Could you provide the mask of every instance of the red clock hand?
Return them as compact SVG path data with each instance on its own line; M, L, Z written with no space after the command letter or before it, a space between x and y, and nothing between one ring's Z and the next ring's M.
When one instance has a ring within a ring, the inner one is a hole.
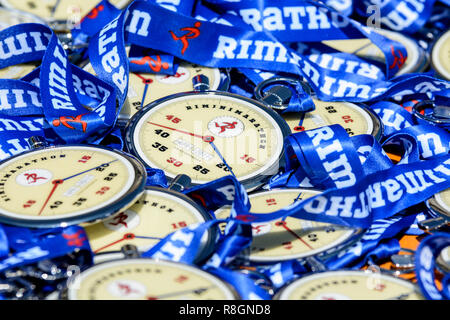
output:
M64 182L63 180L60 179L52 181L53 185L54 185L52 189L47 197L47 198L45 202L39 212L38 215L41 215L44 209L48 203L50 199L54 193L57 187Z
M159 124L151 122L147 122L150 124L161 127L167 129L171 130L185 134L195 137L200 138L205 142L209 143L214 141L214 137L210 136L203 136L192 133L177 129L169 127Z
M106 245L92 252L97 253L107 248L112 246L125 240L131 240L135 238L135 235L132 233L126 233L122 238Z
M314 249L298 235L288 227L286 221L279 221L274 224L277 226L282 226L283 228L294 236L303 243L309 248L312 250Z

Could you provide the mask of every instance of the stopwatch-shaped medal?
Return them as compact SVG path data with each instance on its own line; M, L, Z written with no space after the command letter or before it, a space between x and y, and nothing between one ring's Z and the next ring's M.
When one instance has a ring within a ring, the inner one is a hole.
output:
M171 233L181 228L197 223L201 223L211 219L210 215L202 208L189 198L181 193L170 190L157 187L148 187L141 198L135 202L135 204L120 214L113 216L98 223L89 225L85 228L92 251L97 254L96 260L103 260L104 253L118 252L124 244L131 244L137 247L141 251L146 251L166 236ZM211 229L202 241L202 248L197 260L201 260L211 253L214 239L214 233Z
M229 300L240 299L233 288L225 282L202 270L188 265L160 260L136 258L137 259L124 259L106 262L94 266L81 273L73 282L79 285L67 288L66 296L70 300L212 300Z
M419 288L412 283L402 279L380 273L367 272L363 271L352 271L343 270L339 271L334 271L322 272L303 277L294 281L279 290L275 298L282 300L420 300L424 299L420 292Z
M102 219L125 209L134 203L141 195L144 189L146 178L145 168L134 158L124 153L110 149L87 145L64 145L64 146L44 148L29 151L8 159L0 163L0 221L9 224L30 227L50 227L63 226Z
M253 237L249 252L247 257L249 261L259 263L273 263L281 261L304 258L317 255L322 256L335 254L341 249L351 244L361 236L361 230L357 229L347 228L335 225L287 217L286 219L281 219L265 223L252 224L252 233ZM249 196L251 207L253 212L264 213L270 213L292 204L295 202L304 200L312 196L319 194L320 192L308 189L277 189L269 191L258 192ZM216 211L216 217L226 219L230 212L229 208L223 208Z

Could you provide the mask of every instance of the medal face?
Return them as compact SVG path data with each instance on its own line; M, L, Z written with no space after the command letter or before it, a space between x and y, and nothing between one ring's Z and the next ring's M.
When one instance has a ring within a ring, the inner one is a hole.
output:
M0 0L1 4L6 7L12 8L27 12L47 20L61 20L65 21L71 19L79 21L83 17L100 2L96 0L85 0L81 1L73 0L46 0L42 1L32 0ZM120 0L109 0L110 3L118 7L125 4L128 1Z
M307 276L295 281L283 288L277 295L278 300L424 300L418 288L410 282L393 277L378 273L372 273L361 271L330 271Z
M362 134L370 134L378 138L381 134L382 125L377 116L367 109L352 103L342 102L326 102L315 99L312 99L316 107L314 111L303 113L286 113L282 116L287 122L293 133L317 128L334 124L340 124L347 132L350 136Z
M270 176L278 172L279 162L282 158L284 137L290 132L286 124L278 115L252 100L235 95L221 92L201 92L175 95L151 104L136 114L127 127L125 133L128 150L139 157L147 166L164 170L169 181L179 174L187 174L192 180L192 184L202 184L230 174L230 169L246 188L253 188L260 185Z
M161 300L165 299L176 300L230 300L239 298L229 286L214 276L199 269L187 265L164 261L158 261L150 259L123 259L100 264L93 267L81 273L74 283L79 283L79 288L69 288L67 294L69 300Z
M438 39L433 47L432 52L432 64L435 70L445 79L450 81L450 31L447 31Z
M144 106L154 101L176 93L194 91L192 79L199 74L208 77L211 90L217 90L221 82L221 77L219 69L200 66L185 62L181 62L175 75L151 74L130 72L127 98L119 114L119 120L128 120L138 111ZM91 65L87 64L84 70L93 74L95 73Z
M192 224L204 222L210 219L209 215L192 201L185 196L169 190L154 187L146 190L141 198L132 206L125 211L113 216L98 223L90 225L85 228L92 251L97 254L115 251L119 251L122 246L126 244L131 244L137 247L141 251L145 251L149 249L167 235L179 229ZM207 235L202 243L203 247L207 246L209 240Z
M427 66L427 59L421 48L412 40L399 33L385 30L378 29L376 32L390 39L401 43L405 48L407 52L407 59L398 53L392 52L397 58L397 62L400 68L396 75L400 75L415 72L419 72ZM337 50L348 53L352 53L362 58L367 58L378 61L384 62L384 56L381 50L368 39L353 39L349 40L341 40L323 41L324 44Z
M101 148L89 146L62 146L31 151L7 160L0 164L0 221L16 225L34 227L45 227L72 224L102 218L119 211L129 205L142 193L145 181L145 169L135 160L121 153Z
M355 235L356 230L319 222L310 221L287 217L285 220L278 220L270 222L258 224L252 224L253 241L250 247L249 260L255 262L275 262L303 258L328 251L346 242ZM303 200L315 195L319 194L319 192L305 189L282 189L256 193L249 196L252 212L261 213L270 213L283 208L297 201ZM221 219L229 217L230 208L223 208L215 212L217 218Z

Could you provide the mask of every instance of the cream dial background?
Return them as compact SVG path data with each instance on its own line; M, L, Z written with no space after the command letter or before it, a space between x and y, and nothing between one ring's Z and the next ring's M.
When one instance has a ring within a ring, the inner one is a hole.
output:
M17 24L26 23L44 23L43 21L36 17L32 15L22 12L11 10L7 8L0 8L0 30L2 30L6 28Z
M278 299L285 300L380 300L396 299L421 300L424 299L417 288L411 283L401 279L375 273L369 273L362 271L339 271L333 272L329 272L319 273L302 278L285 287L279 294Z
M147 259L127 259L96 265L81 274L78 282L79 288L68 289L68 299L87 300L135 300L139 299L152 300L172 299L179 300L192 300L196 299L207 300L228 300L236 298L233 293L224 283L213 276L199 269L185 265Z
M294 259L313 255L324 251L340 244L349 238L354 232L354 230L341 228L337 226L333 226L329 224L292 218L285 218L285 225L280 225L280 220L262 224L252 224L253 238L249 259L252 261L263 262L270 262ZM251 212L260 213L270 213L292 204L295 200L300 201L318 194L320 192L301 189L286 189L282 190L275 190L253 194L249 196L251 207ZM228 218L230 212L230 208L223 208L215 212L218 219ZM284 228L288 227L295 235Z
M136 236L140 236L162 238L178 229L188 225L205 221L205 219L198 210L186 201L171 194L162 191L152 190L146 190L143 196L132 206L124 212L130 219L121 220L118 214L101 222L85 227L91 248L94 253L101 253L113 251L119 251L122 246L126 244L131 244L136 246L141 250L147 250L157 243L159 240L136 238L124 240L111 246L108 245L123 238L126 234L131 233ZM129 215L131 211L134 215ZM119 222L122 221L127 225Z
M0 190L5 192L0 198L0 214L11 217L21 219L43 220L64 217L71 217L102 208L118 199L126 193L134 182L135 174L131 164L122 156L107 150L90 147L69 146L65 147L51 148L40 150L20 156L4 163L0 167L0 180L3 185ZM57 179L63 179L108 162L112 162L101 171L93 170L67 180L57 187L46 205L44 205L54 186L53 181ZM39 173L33 176L39 171L50 173L52 179L46 178L42 184ZM28 185L20 181L31 176ZM84 164L83 157L91 157ZM63 202L57 206L55 202ZM37 179L35 185L33 177ZM40 215L40 208L44 208ZM81 201L80 205L74 204ZM6 197L11 200L5 201Z
M218 167L222 162L210 144L201 138L163 128L165 126L185 131L201 136L213 136L215 145L240 181L258 176L275 164L282 151L283 137L280 129L273 118L261 109L245 101L226 96L214 96L210 94L196 94L175 98L161 103L144 114L137 123L133 135L133 140L138 154L149 166L159 168L165 171L166 175L172 178L179 174L185 174L191 177L192 183L196 184L208 182L229 174L225 166ZM236 136L226 137L215 135L207 129L212 120L228 116L234 117L243 123L244 131ZM171 135L165 139L155 131L162 130ZM248 120L236 114L235 110L242 110L242 115L249 114ZM176 123L167 119L167 115L181 119ZM169 162L171 158L176 159L181 165L177 166ZM278 168L266 173L272 175L277 172ZM264 138L256 130L264 130ZM160 151L159 145L166 147L166 151ZM227 106L226 110L220 110L218 106ZM187 110L185 106L192 106L192 110ZM205 103L209 108L201 108ZM258 128L253 127L255 123L259 124ZM254 118L254 124L249 121ZM195 109L196 104L199 108Z
M0 70L0 79L19 79L23 77L35 69L40 65L38 64L32 63L29 63L25 64L21 64L15 65L1 69Z

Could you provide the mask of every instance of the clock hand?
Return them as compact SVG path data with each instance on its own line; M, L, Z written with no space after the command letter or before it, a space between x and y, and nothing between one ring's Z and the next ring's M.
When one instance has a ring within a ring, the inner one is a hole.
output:
M135 235L134 237L137 239L141 239L156 240L162 240L162 238L156 237L145 236L141 236Z
M135 75L140 78L144 84L144 89L143 96L141 102L141 108L144 107L144 104L147 92L149 85L154 81L151 79L147 79L142 76L143 75L137 74Z
M298 201L302 194L302 192L300 192L297 197L294 201L294 204L297 200Z
M221 160L225 165L234 177L237 179L234 173L231 168L227 163L223 156L222 156L220 152L213 142L214 141L210 141L209 143L210 145L219 157Z
M150 124L161 127L167 129L171 130L185 134L195 137L200 138L205 142L211 143L210 142L214 141L214 137L210 136L203 136L192 133L185 131L173 128L159 124L151 122L147 122Z
M39 215L41 215L44 209L48 203L50 199L54 193L57 187L63 183L65 181L85 173L90 171L95 170L95 169L105 165L105 164L109 164L118 160L112 160L114 161L107 162L95 167L76 174L65 178L63 179L57 179L52 181L52 182L54 185L52 189L47 197L45 202L41 208L38 214Z
M112 246L125 240L131 240L135 238L135 235L131 233L126 233L122 238L106 245L92 252L97 253L107 248Z
M282 227L303 243L309 248L312 250L314 249L298 235L288 227L286 221L279 221L275 223L276 226L280 226Z
M350 54L352 54L356 55L358 52L370 46L371 45L373 44L370 42L366 44L357 49Z
M71 176L65 178L60 180L66 181L80 175L85 173L96 169L105 165L108 165L114 162L119 161L117 160L112 160L112 161L104 163L92 168L86 170Z
M94 253L97 253L107 248L112 246L125 240L140 239L159 240L163 239L161 238L156 237L138 236L132 233L126 233L122 238L117 240L102 247L94 251Z
M57 187L65 181L60 179L58 180L53 180L52 183L54 185L47 197L45 202L41 208L38 214L39 215L41 215L44 209L48 203L50 199L54 193Z
M61 1L62 0L57 0L55 5L53 7L51 11L51 15L52 19L54 15L56 11L56 10L59 5Z
M410 295L414 293L414 291L409 292L405 293L404 293L397 296L386 299L384 300L403 300L407 299Z
M185 294L194 292L195 293L196 291L201 293L201 292L214 288L214 286L209 286L211 287L203 287L195 289L179 291L165 294L154 297L150 296L147 296L147 300L158 300L168 298Z

